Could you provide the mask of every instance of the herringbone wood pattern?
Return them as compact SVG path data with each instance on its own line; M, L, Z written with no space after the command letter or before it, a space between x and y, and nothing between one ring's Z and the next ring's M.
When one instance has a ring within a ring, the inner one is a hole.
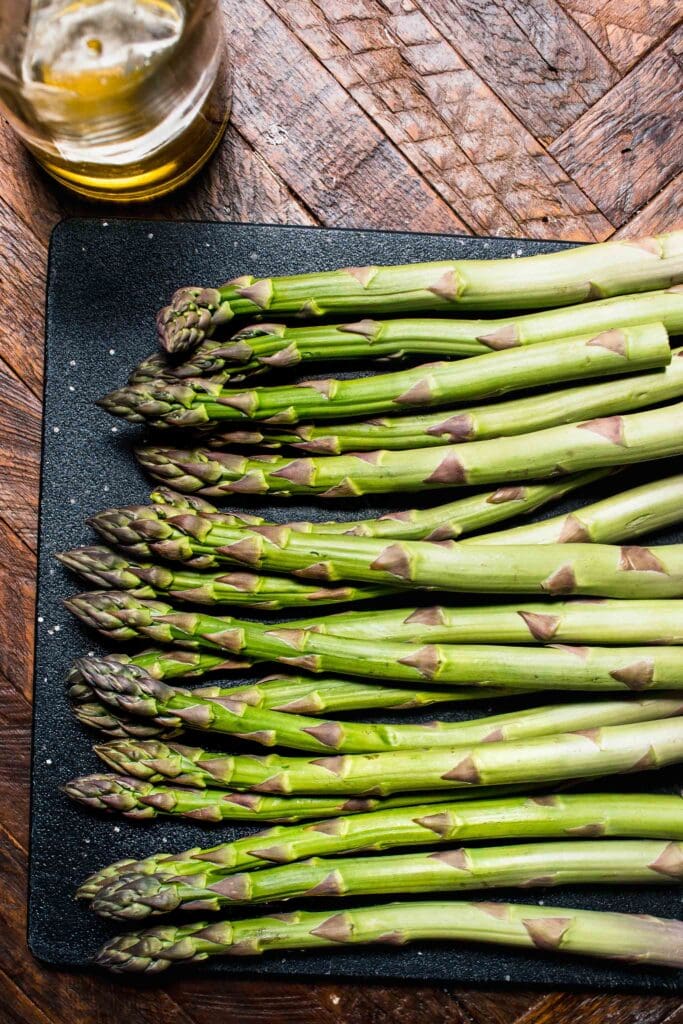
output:
M593 240L683 226L683 0L239 0L223 0L236 73L235 104L231 126L216 160L190 188L142 213L145 217L227 219ZM3 125L0 136L3 183L0 201L0 568L0 724L0 841L3 893L0 939L0 1022L169 1024L390 1024L683 1024L683 1010L676 999L507 991L501 994L457 988L301 984L183 980L158 991L47 971L29 957L24 939L33 600L39 458L43 294L48 234L60 216L94 212L55 188L34 166Z

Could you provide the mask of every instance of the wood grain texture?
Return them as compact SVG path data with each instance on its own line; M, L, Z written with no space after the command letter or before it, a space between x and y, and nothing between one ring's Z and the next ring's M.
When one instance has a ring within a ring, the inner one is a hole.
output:
M600 50L575 22L567 16L555 0L418 0L419 6L448 37L474 71L482 77L538 139L547 142L558 136L615 84L619 77Z
M410 0L395 15L379 0L367 0L359 18L348 17L348 12L321 0L267 0L277 12L409 160L476 233L591 240L607 237L612 227L530 133L462 59L451 44Z
M665 37L683 18L683 2L679 0L602 0L598 3L593 0L559 0L560 5L584 30L613 64L622 72L628 71L638 59Z
M663 224L668 230L679 229L683 227L683 172L670 182L659 192L628 222L616 232L616 237L653 234L662 229Z
M587 239L655 232L683 224L683 174L681 170L681 0L241 0L223 0L236 77L234 117L216 159L186 189L150 207L126 207L126 216L226 219ZM228 985L198 976L171 980L161 989L48 970L32 959L25 946L25 902L34 584L39 457L44 283L49 235L58 218L101 212L58 189L32 162L5 125L0 124L0 525L0 867L3 884L0 937L0 1024L250 1024L600 1024L683 1024L683 1008L676 999L519 991L479 991L455 986L324 984L233 978Z
M230 42L240 73L235 83L234 122L241 133L296 194L305 196L306 206L329 225L403 227L408 219L415 230L461 232L465 225L410 166L383 133L366 117L349 95L293 35L263 0L244 0L239 5L230 3ZM301 146L302 132L306 132L308 146Z
M663 186L683 169L683 25L663 43L648 55L609 93L553 143L549 150L600 208L615 226L621 226Z

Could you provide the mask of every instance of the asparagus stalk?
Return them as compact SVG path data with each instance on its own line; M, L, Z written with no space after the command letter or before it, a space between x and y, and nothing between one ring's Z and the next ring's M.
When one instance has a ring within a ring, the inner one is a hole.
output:
M124 664L133 664L145 670L153 677L159 679L171 679L200 677L212 671L233 667L234 663L233 659L226 659L222 656L211 652L167 649L149 649L132 656L121 653L107 655L107 660ZM69 696L74 701L90 701L93 695L92 689L86 682L75 665L70 671L67 679Z
M670 406L624 416L614 416L548 428L536 432L438 448L299 458L264 456L254 458L204 449L176 450L150 445L136 451L141 467L154 478L171 483L179 490L218 496L234 493L318 494L325 498L352 498L363 494L424 490L454 486L500 484L591 469L645 462L683 454L683 401Z
M201 697L234 699L256 708L271 708L279 711L315 715L325 712L379 709L402 710L425 707L432 704L510 695L510 688L487 688L485 692L475 689L426 689L404 688L328 676L318 677L272 674L252 683L231 686L205 685L189 691ZM71 700L90 703L94 698L94 690L84 679L78 667L74 666L69 674ZM174 651L155 652L158 656L152 666L154 678L174 678ZM107 655L105 660L147 668L150 651L143 656ZM208 660L220 662L219 658L201 655Z
M193 693L182 693L150 677L142 670L90 657L79 661L81 671L101 700L142 719L153 718L161 724L177 725L214 733L232 735L267 746L277 745L311 752L330 751L355 753L422 748L451 747L458 744L509 740L639 721L650 721L683 714L683 700L679 698L640 701L624 700L562 704L517 711L470 721L450 722L432 722L426 725L396 725L325 720L268 710L255 709L236 700L202 698Z
M100 773L72 779L63 786L64 793L80 804L96 811L118 812L131 819L151 819L162 815L194 820L209 824L225 821L258 822L262 821L293 822L371 811L386 804L382 800L366 799L267 796L240 792L226 792L225 788L213 790L205 788L197 789L171 785L157 786L130 776ZM413 803L412 798L403 798L403 803Z
M170 304L158 313L157 324L161 347L177 354L190 350L235 316L258 316L266 310L273 314L307 316L390 313L394 314L430 310L443 311L468 310L525 309L560 306L631 293L671 287L683 280L683 238L680 231L630 242L613 241L566 251L513 260L454 260L399 266L348 268L311 274L257 279L247 275L231 280L219 288L184 287L175 292Z
M649 548L630 546L620 547L603 544L488 545L436 544L419 541L394 541L356 536L305 535L285 526L237 530L200 517L186 515L162 522L151 509L135 507L103 511L88 521L104 539L130 554L187 562L205 556L214 563L237 562L255 569L265 568L294 573L297 577L331 582L344 578L392 585L479 592L518 593L544 593L554 597L566 594L641 599L683 595L683 545L671 545Z
M417 690L367 684L361 681L285 677L250 686L222 688L215 686L200 687L188 692L210 699L247 700L252 707L257 699L262 707L280 704L282 713L294 713L302 709L312 715L335 711L387 709L396 712L438 704L501 698L523 694L528 691L488 687L484 690L475 688ZM97 700L91 687L83 684L82 703L72 704L72 710L76 718L84 725L100 732L112 739L131 737L169 739L181 734L183 729L148 720L143 723L132 715L116 711Z
M158 738L162 740L174 738L182 733L184 729L165 725L155 720L151 722L146 721L134 716L120 714L100 701L94 699L86 702L73 704L72 709L75 718L84 726L92 729L111 739L138 738Z
M683 519L683 474L675 474L629 490L576 510L571 513L528 524L465 539L461 542L494 545L505 544L538 544L563 542L574 540L603 543L624 542L645 534L680 523Z
M224 647L257 660L276 661L315 672L342 672L367 678L423 683L429 679L445 684L537 690L611 690L680 689L683 685L683 647L594 647L557 645L544 647L404 643L361 640L222 617L176 611L161 602L142 601L122 592L91 592L66 600L66 605L73 614L108 637L120 639L147 636L161 642L212 649Z
M535 510L609 474L610 469L588 471L541 484L498 488L493 491L477 493L437 507L388 513L376 519L314 523L289 523L300 532L329 533L348 533L353 535L415 539L443 540L460 536ZM140 513L174 522L178 511L193 511L178 504L179 497L169 498L168 488L158 488L150 494L155 505L151 512ZM218 525L233 525L230 515L219 514L211 520ZM206 561L198 563L196 568L209 568L212 564L207 555ZM139 552L143 558L150 553L143 545ZM195 494L186 494L185 498L194 501L199 497ZM267 525L263 519L252 525Z
M384 412L494 397L511 391L598 376L617 375L665 366L672 360L667 331L660 322L500 351L455 363L434 363L379 376L349 379L307 381L294 385L245 390L223 388L219 380L208 378L190 378L183 384L170 384L162 381L126 386L97 401L107 412L134 422L147 422L156 427L192 428L207 427L226 420L264 420L268 423L293 424L306 419L329 419L380 414Z
M683 721L675 718L643 723L613 726L508 742L496 742L450 748L390 751L385 753L336 755L314 758L223 754L156 740L119 740L94 746L95 753L113 770L155 783L171 779L175 784L201 788L228 788L277 795L342 795L381 796L423 790L433 791L517 783L550 785L558 781L657 768L683 761Z
M202 573L187 569L179 571L170 566L129 560L104 546L75 549L55 555L60 561L87 581L103 589L128 590L136 596L149 597L168 596L203 605L226 603L242 605L261 610L274 610L311 604L324 605L363 599L395 593L395 589L387 587L326 587L306 584L289 578L261 576L253 573ZM535 523L467 538L460 543L497 545L510 543L625 542L646 533L683 521L683 475L679 474L632 489L570 513ZM646 630L651 627L651 617L645 623Z
M339 613L310 620L289 621L288 628L313 629L318 633L360 640L393 640L403 642L506 644L546 643L611 645L630 644L683 644L683 600L637 601L574 601L568 602L480 605L415 607Z
M337 819L333 824L277 827L207 849L195 848L175 854L158 853L140 860L126 859L108 866L89 876L78 889L77 897L90 900L109 885L128 875L157 877L162 883L177 876L198 875L203 885L236 872L290 863L309 857L455 842L510 839L542 839L576 837L634 837L683 841L683 820L680 797L656 794L604 793L507 797L459 803L448 802L374 811Z
M130 562L107 547L95 546L74 549L56 554L56 558L71 570L98 587L127 590L139 597L167 596L189 602L208 605L225 603L261 610L271 611L308 605L319 606L365 600L395 593L392 588L384 586L322 586L280 576L259 575L248 572L234 572L202 573L144 562Z
M138 383L157 379L182 380L192 377L221 375L222 379L236 381L274 367L290 367L301 362L350 359L390 359L412 354L444 356L450 358L477 355L503 348L652 322L662 322L670 334L683 333L683 299L676 289L629 295L517 317L496 320L408 319L381 321L364 320L359 323L297 327L281 324L257 323L244 328L228 340L205 340L181 363L170 363L160 351L148 357L132 372L129 383Z
M679 884L683 875L683 845L668 841L621 840L608 842L587 840L492 847L450 847L431 853L416 852L378 857L358 857L335 859L315 858L292 864L225 876L207 866L204 874L169 881L146 875L129 876L107 887L93 900L92 909L101 916L118 920L138 920L178 910L217 912L229 907L303 898L457 892L491 888L549 886L569 884Z
M300 425L284 431L255 425L250 429L228 429L211 434L205 442L209 448L218 449L231 444L264 444L271 449L286 444L311 453L333 455L359 451L394 450L440 447L448 444L528 433L556 425L633 411L661 402L679 398L683 395L683 348L673 349L672 362L664 369L567 389L547 391L527 397L468 408L405 416L383 417L363 421Z
M340 947L374 943L402 944L427 940L477 942L593 956L673 967L683 966L683 922L656 917L508 903L437 901L385 904L373 907L353 907L335 912L292 912L284 920L281 914L249 920L192 923L181 926L166 925L110 939L98 953L95 963L113 972L157 973L173 965L197 962L219 955L256 955L272 950Z

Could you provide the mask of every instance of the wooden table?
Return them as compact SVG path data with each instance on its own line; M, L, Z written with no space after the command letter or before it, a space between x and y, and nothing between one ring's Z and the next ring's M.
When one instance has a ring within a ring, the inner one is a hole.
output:
M132 215L374 227L583 240L659 231L682 225L683 0L239 0L223 0L236 73L234 113L227 137L212 165L186 191L150 208L119 211ZM0 913L0 1021L205 1024L442 1024L681 1024L683 1009L676 998L611 997L511 990L495 993L459 988L182 979L156 991L93 976L56 973L35 963L25 947L25 898L35 555L41 408L42 314L47 246L51 228L62 216L103 212L72 199L41 174L4 125L0 130L0 469L0 688L0 843L3 885Z

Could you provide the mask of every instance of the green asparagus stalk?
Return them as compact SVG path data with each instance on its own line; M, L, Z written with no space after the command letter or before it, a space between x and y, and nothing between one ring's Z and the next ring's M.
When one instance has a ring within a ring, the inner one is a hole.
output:
M394 588L383 586L374 587L349 585L333 587L316 585L280 576L267 576L246 572L200 573L144 562L132 563L107 547L97 546L74 549L54 555L60 562L97 587L127 590L139 597L153 597L162 595L194 603L211 605L225 603L261 610L271 611L308 605L319 606L365 600L394 593Z
M649 548L600 544L490 545L436 544L419 541L396 541L345 535L302 534L286 526L254 528L240 531L200 517L186 515L162 522L152 509L137 507L103 511L88 521L104 539L135 557L160 557L185 562L207 555L211 560L247 564L250 569L272 569L306 579L334 582L341 578L402 586L415 586L435 589L503 593L544 593L552 596L581 595L641 599L682 596L683 592L683 545L671 545Z
M390 751L385 753L333 755L315 758L223 754L156 740L119 740L94 746L95 751L111 770L153 782L172 780L175 784L201 788L228 788L277 795L344 795L381 796L423 790L433 791L517 783L550 785L558 781L658 768L683 761L683 722L678 718L599 728L509 742L494 742L450 748Z
M221 375L222 380L236 381L272 368L289 367L303 362L365 358L383 360L418 354L453 358L483 354L493 350L652 322L662 322L670 334L683 333L683 300L677 288L629 295L517 317L496 320L408 319L381 321L364 320L359 323L297 327L281 324L257 323L244 328L228 340L205 340L181 363L169 362L161 351L149 356L131 374L129 384L158 379L183 380L192 377Z
M207 849L195 848L175 854L161 852L137 861L130 858L114 863L89 876L78 889L78 898L89 900L124 876L156 876L162 883L177 876L199 876L202 886L239 871L291 863L309 857L455 842L512 839L543 839L575 837L624 837L683 840L683 819L680 796L653 794L605 793L508 797L458 803L447 802L381 810L339 818L332 823L277 827Z
M250 459L245 456L202 449L178 450L150 445L138 449L137 454L141 467L155 479L171 483L179 490L219 496L233 493L316 494L326 498L354 498L362 494L411 491L467 485L500 484L598 468L645 462L683 454L683 402L626 416L614 416L559 426L524 434L438 448L311 457L262 456Z
M360 710L356 705L373 708L386 708L393 711L428 706L432 704L509 697L513 690L488 688L484 691L473 688L417 691L412 689L399 690L394 688L341 682L330 695L325 685L322 694L326 701L345 705L339 710ZM91 690L92 696L72 705L72 712L80 723L99 732L110 739L130 738L151 738L168 739L176 737L184 731L183 727L172 727L148 718L143 723L135 716L117 711L97 700ZM207 687L191 691L210 698L238 699L232 695L240 688ZM313 680L309 680L304 696L297 698L295 693L286 693L283 699L293 705L320 697ZM270 693L265 685L266 698L270 699ZM252 697L251 687L246 695ZM515 695L527 692L520 689ZM288 712L289 708L286 704L283 711Z
M509 740L639 721L650 721L683 714L683 699L594 701L538 707L470 721L450 722L432 722L426 725L394 725L326 720L268 710L255 709L234 699L208 699L177 691L133 666L124 666L92 657L79 660L80 670L101 700L132 715L166 724L233 736L267 746L284 746L292 749L315 752L328 751L355 753L422 748L451 747L458 744Z
M494 491L477 493L437 507L387 513L378 519L313 523L293 523L289 525L301 532L328 533L348 533L352 535L435 540L453 539L465 534L535 510L609 474L611 469L589 471L542 484L498 488ZM168 488L158 488L150 494L155 506L151 511L152 516L174 522L179 510L192 512L191 508L184 508L178 504L179 498L169 499ZM211 520L218 525L234 525L230 516L219 515ZM197 564L197 568L209 568L212 563L207 559L206 563ZM186 498L194 502L199 495L187 493ZM143 546L139 553L144 557L150 553ZM268 525L263 519L252 525Z
M373 943L401 944L424 940L476 942L586 955L673 967L683 966L683 922L655 917L520 904L442 901L434 902L410 902L346 908L336 912L295 912L248 920L193 923L181 926L167 924L110 939L96 956L96 964L116 973L159 973L173 964L189 964L220 955L256 955L272 950L341 947Z
M131 819L151 819L162 815L194 820L209 824L225 821L258 822L262 821L295 822L370 811L383 806L383 801L374 799L323 798L264 796L250 793L228 792L224 789L195 789L171 785L157 786L133 777L101 773L77 778L66 783L62 789L69 797L84 806L97 811L118 812ZM412 803L413 799L403 798L403 803Z
M121 592L90 592L65 601L69 610L85 623L111 638L122 639L146 636L157 641L211 649L224 647L261 661L276 661L313 672L340 672L365 678L424 683L425 679L458 686L490 686L543 691L564 689L593 691L663 689L683 688L683 647L594 647L557 645L541 647L404 643L360 640L303 630L195 613L178 612L161 602L143 601Z
M283 443L314 454L338 454L380 450L402 450L443 446L447 444L529 433L557 425L638 410L659 402L682 398L683 389L683 348L673 349L672 362L664 369L567 389L546 391L526 397L474 407L408 416L381 417L368 420L326 424L306 424L283 431L254 424L251 429L228 429L211 434L206 441L208 448L219 449L232 444L265 444L267 448L280 447Z
M405 854L334 859L316 858L288 865L224 876L212 871L208 864L204 875L163 882L153 876L129 876L102 891L92 903L92 909L101 916L118 920L138 920L179 910L215 913L229 907L303 898L455 892L504 887L527 887L572 884L679 884L683 875L683 845L668 841L592 841L588 840L491 847L448 847L435 853L412 852Z
M60 561L83 578L101 588L127 590L139 597L168 596L204 605L227 603L247 606L259 610L274 610L311 604L322 605L358 600L396 593L395 587L321 587L282 577L261 576L253 573L196 572L190 569L178 571L171 566L129 560L102 546L76 549L55 555ZM580 542L621 543L655 530L683 521L683 475L679 474L616 495L568 514L535 523L467 538L460 543L496 545L522 543L555 543Z
M309 620L295 620L287 623L288 628L313 629L318 633L360 640L393 640L403 642L507 644L551 643L591 645L652 644L683 644L683 600L640 601L595 600L587 601L575 600L568 602L480 605L414 607L340 613Z
M430 310L453 312L459 310L528 309L559 306L662 288L667 289L683 280L682 232L673 233L631 241L613 241L566 251L513 260L454 260L399 266L348 268L311 274L257 279L247 275L231 280L219 288L184 287L175 292L170 305L158 312L157 323L161 347L176 354L191 350L236 316L254 316L264 313L305 316L403 313Z
M541 484L499 488L491 492L478 493L440 506L388 513L376 519L366 520L289 523L291 527L301 532L328 533L345 533L362 536L390 536L395 538L440 540L457 538L462 535L538 509L600 479L614 472L610 469L588 471ZM231 525L230 516L226 517L204 499L195 494L183 494L161 487L153 491L150 496L161 518L173 520L177 512L157 506L165 505L177 510L192 511L191 505L185 506L183 499L193 502L198 500L209 507L204 511L216 514L213 523ZM260 520L252 525L269 525L265 520Z
M571 513L532 523L465 539L461 542L493 545L506 544L537 544L576 541L607 543L624 542L645 534L680 523L683 519L683 474L675 474L629 490L575 510Z
M328 419L379 414L392 411L493 397L522 388L536 387L587 378L636 372L668 365L672 357L667 333L661 322L500 351L455 363L434 363L383 375L351 379L307 381L294 385L245 390L227 389L211 378L191 378L179 385L161 381L125 386L97 401L106 411L136 423L145 421L156 427L205 428L226 420L263 420L272 424L293 424L306 419Z
M234 699L256 708L270 708L277 711L315 715L325 712L371 710L376 709L403 710L426 707L432 704L510 695L510 688L487 688L485 692L475 689L441 689L431 688L422 690L370 683L359 679L347 679L328 676L318 677L272 674L252 683L231 686L205 685L189 691L201 697ZM93 689L84 679L75 665L70 672L70 698L75 701L90 702L95 698ZM154 678L176 678L172 670L174 651L155 652L159 656L152 666ZM147 657L110 654L104 660L146 668ZM163 674L167 665L170 670L167 676ZM211 656L201 655L209 661Z
M158 738L162 740L174 738L183 732L182 728L166 726L155 720L150 722L131 715L121 715L97 699L85 702L73 704L72 709L75 718L84 726L100 733L110 739L139 738Z
M153 677L159 679L196 678L217 670L222 670L234 667L234 660L211 652L167 649L149 649L132 656L121 653L107 654L107 660L139 666ZM93 694L92 689L85 681L75 665L70 671L67 680L69 696L74 701L91 701Z

